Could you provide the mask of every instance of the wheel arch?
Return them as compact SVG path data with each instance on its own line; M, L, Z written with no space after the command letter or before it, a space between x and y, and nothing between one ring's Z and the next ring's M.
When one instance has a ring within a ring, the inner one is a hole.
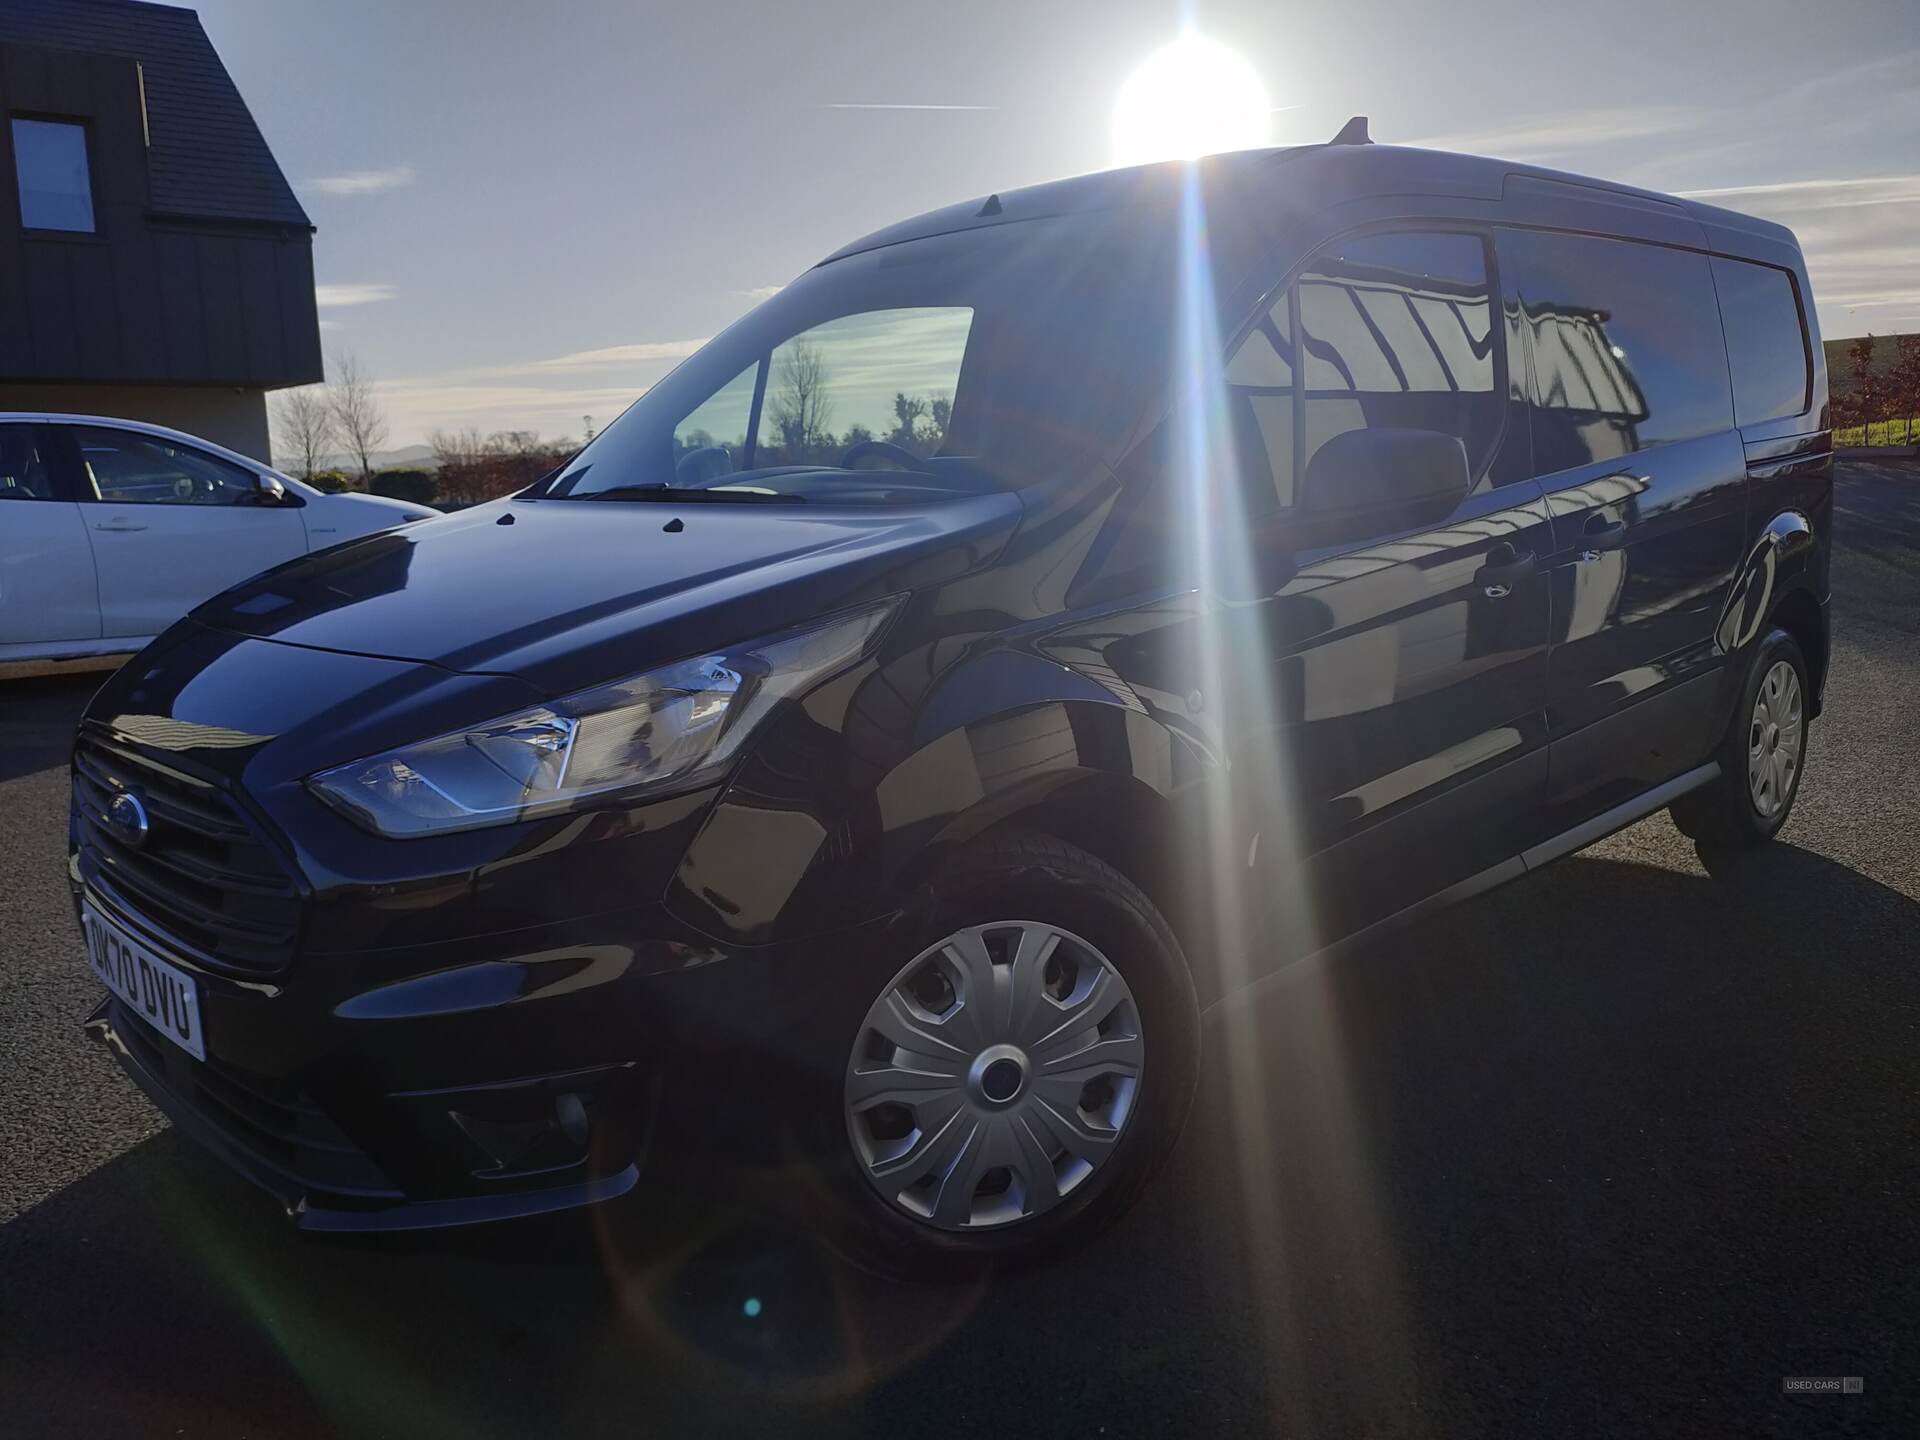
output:
M1812 680L1810 714L1818 715L1824 688L1828 647L1826 613L1820 597L1823 578L1822 548L1813 523L1801 509L1781 508L1762 526L1731 588L1716 630L1716 642L1722 653L1744 659L1772 626L1778 625L1792 633L1807 657ZM1739 685L1731 677L1723 698L1730 713ZM1739 664L1730 668L1730 677L1745 673Z
M929 738L922 732L908 752L856 781L822 754L809 766L768 747L735 778L688 846L667 901L682 921L719 940L756 945L798 940L886 918L959 848L998 827L1035 830L1087 850L1141 886L1187 945L1192 921L1168 875L1181 806L1176 797L1200 782L1212 763L1196 746L1138 706L1107 697L1033 700L948 727ZM756 762L779 770L786 793L756 773ZM796 773L809 777L804 791L792 787Z
M1821 713L1829 661L1830 641L1826 611L1808 586L1796 586L1777 597L1767 618L1769 626L1777 626L1792 635L1806 659L1810 678L1809 718L1816 718Z
M1136 776L1090 771L1061 778L1058 784L1010 793L958 815L916 862L914 879L924 878L954 853L995 831L1016 830L1042 834L1074 846L1115 869L1141 889L1166 920L1194 972L1195 987L1208 999L1218 992L1212 972L1213 918L1181 861L1192 850L1182 837L1182 811L1173 797Z

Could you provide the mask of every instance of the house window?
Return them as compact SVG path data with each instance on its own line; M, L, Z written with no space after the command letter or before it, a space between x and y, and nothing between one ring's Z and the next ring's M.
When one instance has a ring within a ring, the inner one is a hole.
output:
M22 224L25 228L77 232L95 231L85 126L72 122L13 118L12 131Z

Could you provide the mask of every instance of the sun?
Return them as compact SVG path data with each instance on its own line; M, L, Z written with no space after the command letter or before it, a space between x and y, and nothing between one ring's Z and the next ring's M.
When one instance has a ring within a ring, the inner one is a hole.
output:
M1123 83L1115 105L1112 124L1113 164L1122 166L1194 157L1229 150L1259 147L1268 143L1271 109L1268 93L1253 66L1237 52L1190 29L1145 60Z

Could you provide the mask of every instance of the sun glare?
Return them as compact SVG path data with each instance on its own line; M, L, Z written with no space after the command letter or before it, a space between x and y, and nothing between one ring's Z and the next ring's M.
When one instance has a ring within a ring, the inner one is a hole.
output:
M1189 29L1142 63L1123 83L1115 105L1112 127L1113 164L1123 166L1172 159L1188 159L1221 151L1258 147L1268 143L1271 107L1267 92L1252 64L1236 52Z

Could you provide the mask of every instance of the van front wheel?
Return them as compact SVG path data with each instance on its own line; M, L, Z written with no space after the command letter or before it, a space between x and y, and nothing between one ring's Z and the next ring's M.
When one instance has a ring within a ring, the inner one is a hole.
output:
M1198 1015L1187 963L1163 918L1134 883L1091 855L1048 836L1010 831L978 841L935 878L910 921L869 965L839 1029L846 1046L839 1110L843 1236L855 1253L889 1271L949 1270L989 1261L1035 1258L1087 1240L1126 1209L1166 1157L1185 1120L1197 1074Z

